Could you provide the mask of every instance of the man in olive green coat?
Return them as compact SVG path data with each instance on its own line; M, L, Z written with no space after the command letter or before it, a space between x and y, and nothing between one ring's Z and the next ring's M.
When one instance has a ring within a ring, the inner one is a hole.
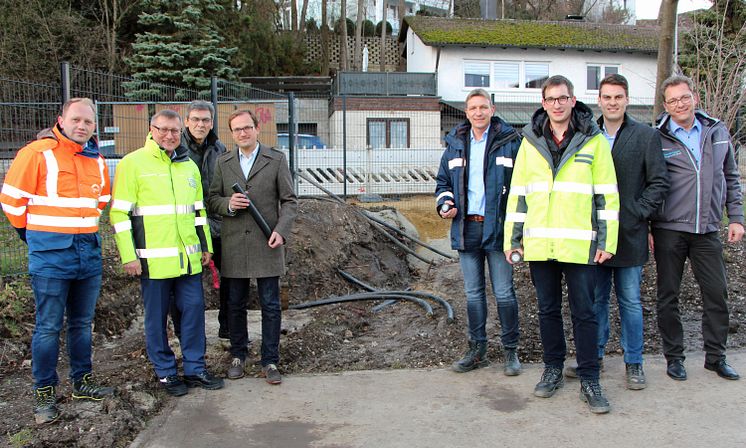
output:
M228 371L228 378L235 379L243 377L247 351L247 305L250 278L255 278L262 310L262 337L261 356L262 372L269 384L281 384L281 376L278 370L281 315L279 292L279 277L285 273L284 245L290 233L297 209L297 200L285 154L258 143L259 123L253 112L240 110L231 114L227 121L237 148L222 155L217 159L208 199L209 213L223 216L222 235L222 273L228 280L229 326L232 361ZM248 211L249 202L244 195L233 192L232 185L239 183L272 230L268 239Z

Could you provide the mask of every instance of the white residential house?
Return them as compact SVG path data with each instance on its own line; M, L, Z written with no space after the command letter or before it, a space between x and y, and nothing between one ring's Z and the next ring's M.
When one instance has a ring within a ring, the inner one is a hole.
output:
M408 72L437 72L437 93L447 107L463 110L463 100L472 88L481 87L494 95L498 114L513 124L525 124L536 109L540 106L541 96L540 85L549 75L562 74L573 82L577 98L595 109L597 101L599 82L606 74L619 73L625 76L630 83L631 115L650 123L655 91L656 67L659 28L603 24L572 21L548 22L505 20L453 19L417 16L405 18L404 32L399 37ZM451 124L444 118L443 123L445 129Z

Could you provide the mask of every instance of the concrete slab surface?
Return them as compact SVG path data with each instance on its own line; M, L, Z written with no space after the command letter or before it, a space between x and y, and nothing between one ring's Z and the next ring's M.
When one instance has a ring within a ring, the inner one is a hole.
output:
M703 368L703 354L689 354L686 364L689 377L687 381L675 382L665 375L665 360L660 357L647 357L645 366L649 387L641 391L629 391L624 388L624 363L620 357L607 358L601 380L612 406L611 414L593 415L580 399L578 380L567 380L564 388L548 399L533 397L532 391L541 374L542 365L525 365L523 374L516 377L504 377L499 364L460 375L447 369L366 371L318 375L288 375L281 386L272 386L257 377L226 381L226 387L220 391L191 390L187 396L174 399L133 443L132 447L164 448L217 447L339 448L378 447L393 448L478 447L698 447L737 448L746 447L746 380L728 381ZM728 360L742 375L746 374L746 351L728 354Z

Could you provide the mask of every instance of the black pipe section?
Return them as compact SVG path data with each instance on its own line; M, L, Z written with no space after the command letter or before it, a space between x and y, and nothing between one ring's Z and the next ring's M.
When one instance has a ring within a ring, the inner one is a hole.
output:
M249 202L248 209L249 212L256 223L268 239L270 238L272 231L264 218L258 210L250 199L248 195L238 183L234 183L232 186L233 191L240 194L244 195Z
M366 210L361 211L361 213L371 220L381 225L422 246L437 254L449 259L455 260L456 258L429 245L399 229L384 221L378 218L374 215Z
M452 323L455 318L454 312L452 307L448 301L440 297L430 293L419 291L403 290L387 291L379 290L353 276L349 273L340 269L337 269L338 273L344 278L350 282L370 291L377 292L417 296L421 297L428 298L438 303L446 310L448 323ZM390 301L374 306L373 311L377 312L390 304Z
M392 299L403 300L415 303L424 309L427 317L433 317L433 311L431 306L427 301L407 295L372 292L373 293L361 293L343 296L332 297L325 299L293 305L289 306L289 309L304 309L331 304L355 301L363 301L387 299Z

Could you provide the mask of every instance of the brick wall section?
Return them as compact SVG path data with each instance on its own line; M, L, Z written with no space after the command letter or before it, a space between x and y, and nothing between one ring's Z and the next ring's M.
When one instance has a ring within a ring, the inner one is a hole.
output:
M380 37L362 37L362 43L363 47L368 46L368 71L376 72L380 71ZM386 43L386 71L397 71L400 49L397 36L387 36ZM305 60L306 64L321 61L321 38L320 34L306 34L305 39L307 50ZM329 50L330 56L330 68L337 70L339 69L340 39L338 35L330 34L330 41ZM355 36L347 36L348 50L348 60L352 63L354 52Z
M372 111L440 111L439 98L435 97L350 97L348 96L346 100L347 111L369 110ZM343 110L341 97L334 97L331 103L330 113Z

